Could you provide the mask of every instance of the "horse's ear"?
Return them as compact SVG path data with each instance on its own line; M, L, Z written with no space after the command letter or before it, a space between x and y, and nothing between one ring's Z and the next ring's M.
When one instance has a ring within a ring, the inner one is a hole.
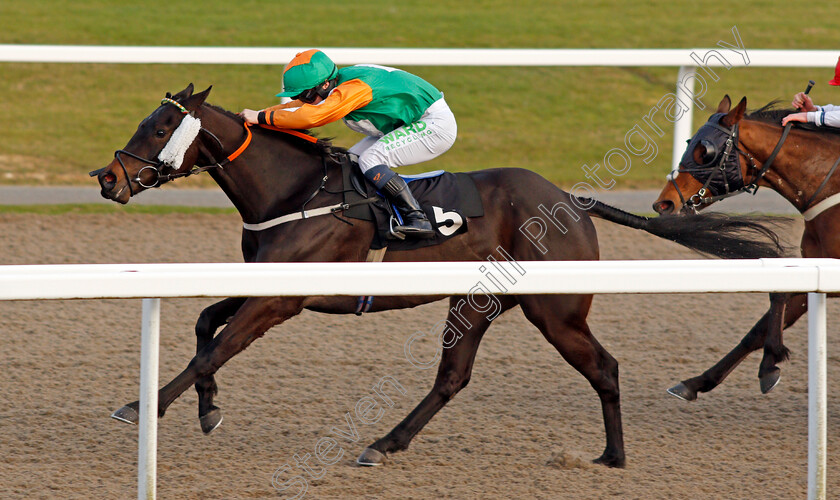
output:
M718 107L716 113L728 113L730 110L731 106L731 102L730 98L727 93L727 95L725 95L721 102L720 102Z
M745 113L747 102L746 96L742 98L742 99L736 107L727 113L728 114L721 119L721 124L727 127L731 127L740 121L743 117Z
M185 89L172 96L173 100L179 101L183 99L189 98L193 93L194 88L191 82Z
M186 108L192 111L196 111L204 103L212 88L212 85L205 90L191 96L185 101L183 103Z

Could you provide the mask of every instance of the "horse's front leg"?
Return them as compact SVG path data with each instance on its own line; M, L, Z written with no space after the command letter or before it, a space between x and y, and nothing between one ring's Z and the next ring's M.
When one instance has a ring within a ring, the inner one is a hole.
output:
M302 310L304 298L300 297L257 297L247 299L224 329L204 346L190 362L187 368L159 391L158 400L158 416L162 417L170 404L192 385L204 378L211 376L228 360L246 348L270 328L298 314ZM135 401L115 412L112 416L116 419L136 424L139 419L139 402Z
M236 313L245 301L246 297L234 297L223 300L204 309L197 320L195 328L196 338L196 354L201 353L202 349L211 341L218 328L227 323L230 318ZM212 403L218 389L213 374L200 378L195 384L195 388L198 395L199 418L202 431L207 434L214 430L222 421L220 409Z
M783 344L783 321L785 314L786 303L790 299L791 293L770 293L771 305L769 323L765 338L764 351L758 374L761 392L766 394L776 386L780 379L780 370L775 364L789 359L790 351Z
M771 296L771 308L753 327L735 348L713 366L700 375L683 381L668 390L669 393L681 399L689 401L696 400L699 392L709 392L719 385L750 353L761 348L765 343L765 339L773 321L774 311L772 306L773 302ZM807 309L807 303L805 294L787 295L788 299L782 314L784 318L781 329L785 329L794 323Z

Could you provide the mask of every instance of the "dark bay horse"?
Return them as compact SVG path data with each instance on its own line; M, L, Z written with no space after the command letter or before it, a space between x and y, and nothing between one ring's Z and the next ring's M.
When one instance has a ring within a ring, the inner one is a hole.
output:
M96 172L103 196L123 204L143 190L187 174L187 167L176 170L157 159L167 146L173 134L189 116L200 121L200 129L183 152L183 164L207 171L232 201L245 223L255 224L280 216L341 203L342 180L336 155L344 151L323 141L313 143L292 134L246 126L237 115L205 103L210 89L194 94L192 85L166 100L139 124L135 134L109 165ZM543 260L598 260L598 242L590 214L674 240L696 250L720 256L749 258L779 256L780 248L773 232L755 221L713 214L689 219L638 217L592 200L572 197L535 173L522 169L490 169L470 173L485 206L484 217L469 219L469 231L437 246L386 254L386 261L484 261L501 252L516 261ZM222 365L270 329L306 309L335 314L354 313L357 304L354 297L309 297L228 298L206 308L200 315L195 328L197 338L196 355L179 375L159 391L159 416L163 416L168 406L193 384L198 392L200 424L206 434L221 422L221 413L213 401L217 388L213 375ZM589 381L601 400L607 445L596 462L617 468L625 465L617 362L593 337L586 322L592 295L499 295L499 314L517 305L561 355ZM364 262L375 230L370 223L346 224L337 217L323 216L281 224L261 231L243 229L242 249L245 262ZM370 445L357 460L364 465L383 463L386 454L405 449L420 430L469 380L478 345L491 320L486 308L464 306L466 295L452 298L448 322L465 328L457 342L444 348L433 388L414 410L388 434ZM441 299L437 296L377 297L371 311L406 308ZM114 418L136 423L138 406L136 401L116 411ZM533 224L539 220L545 230L535 245Z
M759 186L773 189L791 203L806 219L800 247L801 255L808 258L840 258L840 176L834 175L840 161L840 135L835 131L800 125L785 131L781 124L782 118L796 110L776 109L772 103L752 113L746 113L746 97L733 110L729 96L725 96L715 113L690 141L680 165L680 173L667 184L652 207L660 214L690 214L730 195L745 191L752 192ZM776 364L788 358L789 350L783 345L782 331L797 321L807 310L807 295L803 294L771 294L771 307L735 348L716 364L700 375L683 381L668 392L684 400L695 400L699 392L711 392L749 353L764 347L764 355L759 368L760 388L765 394L778 383L780 371ZM727 151L727 139L732 140L732 147Z

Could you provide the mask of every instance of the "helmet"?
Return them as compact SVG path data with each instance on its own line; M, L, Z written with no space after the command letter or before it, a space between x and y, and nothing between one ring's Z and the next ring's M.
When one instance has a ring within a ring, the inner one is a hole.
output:
M320 50L312 49L298 53L285 68L283 74L283 92L275 95L279 97L294 97L309 89L313 88L337 76L338 69L333 61Z

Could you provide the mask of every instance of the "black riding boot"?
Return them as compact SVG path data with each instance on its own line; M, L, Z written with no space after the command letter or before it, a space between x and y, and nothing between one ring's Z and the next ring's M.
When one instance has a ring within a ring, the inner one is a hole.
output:
M430 238L434 237L435 233L430 222L411 192L406 183L400 176L395 175L383 186L382 190L390 202L394 204L401 214L404 223L395 227L396 231L404 233L407 236L419 238Z

